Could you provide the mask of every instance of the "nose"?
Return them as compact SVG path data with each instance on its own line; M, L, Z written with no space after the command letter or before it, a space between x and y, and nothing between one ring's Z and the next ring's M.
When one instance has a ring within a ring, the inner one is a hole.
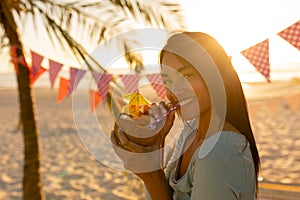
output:
M190 86L190 84L188 80L184 78L181 74L179 74L179 73L175 75L173 79L172 90L177 93L180 92L184 92L184 90L189 90Z
M177 100L185 96L185 94L190 93L192 91L193 91L188 81L182 77L180 78L174 79L173 82L172 87L168 88L167 91L167 97L170 98L171 101L179 101Z

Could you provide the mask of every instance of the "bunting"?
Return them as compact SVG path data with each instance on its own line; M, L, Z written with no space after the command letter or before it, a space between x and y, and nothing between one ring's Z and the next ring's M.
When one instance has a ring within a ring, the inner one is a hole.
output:
M36 72L36 76L35 74L34 76L33 69L32 67L29 68L30 76L30 85L33 85L36 80L46 71L48 70L43 67L40 67L37 73Z
M162 98L164 101L166 98L166 93L165 86L164 86L162 78L160 74L148 74L146 75L148 80L149 80L151 85L156 92L158 96Z
M109 86L109 84L112 79L112 75L107 73L103 73L100 78L97 84L98 89L101 97L103 100L106 99L106 96L108 92Z
M265 78L270 83L269 41L269 39L267 39L251 47L240 52ZM30 85L33 85L35 82L47 69L41 66L44 57L33 51L30 51L31 55L32 65L29 68L23 55L18 57L17 51L19 47L13 45L10 50L11 58L15 68L16 73L18 73L18 64L28 67L30 74ZM98 91L89 90L90 100L90 108L92 112L101 101L105 100L109 89L109 85L112 78L112 74L100 72L91 71L92 75L96 82ZM70 67L70 80L60 77L57 100L59 102L65 97L71 94L85 74L86 70ZM299 21L277 34L295 47L300 50L300 21ZM146 77L159 97L164 100L166 99L166 90L162 78L160 74L147 74ZM123 74L119 76L124 84L125 89L127 93L133 92L138 89L138 85L140 80L140 75L134 74L135 75ZM51 88L53 88L57 77L61 70L62 70L63 64L57 62L49 59L49 77L51 85ZM295 112L299 110L300 98L300 94L299 94L285 98L286 102L291 110ZM274 115L280 105L279 101L275 100L273 101L269 101L266 106L268 109L270 114ZM259 108L262 105L256 105L249 107L251 115L254 119L259 113ZM232 58L230 55L229 57L230 61ZM125 103L120 101L120 104Z
M252 65L265 77L268 82L270 82L270 73L269 54L269 39L267 39L262 42L255 45L241 52L243 56L247 58Z
M69 86L68 95L70 95L77 86L79 82L82 78L86 72L86 70L84 70L76 68L70 67L70 82Z
M97 84L97 87L100 95L102 99L102 100L106 99L106 96L108 92L109 86L109 84L112 79L112 75L108 73L102 73L94 71L92 71L92 74Z
M294 24L290 26L284 30L278 33L278 35L287 41L292 45L298 49L299 51L300 49L300 21L299 21Z
M64 97L68 96L69 88L69 80L62 77L60 77L60 81L58 91L57 102L60 102Z
M38 54L33 51L30 51L31 53L32 66L33 70L33 75L35 76L38 72L41 66L41 64L43 60L44 57Z
M91 71L93 77L96 83L97 85L98 83L98 82L100 79L100 77L102 73L98 72L93 70L94 71Z
M57 62L50 59L49 60L49 77L51 85L52 90L57 76L60 71L61 71L63 64Z
M126 92L130 93L136 91L138 88L138 84L140 79L140 75L136 74L132 75L127 75L127 74L125 75L119 75L124 84Z
M17 55L17 51L18 47L16 45L12 45L14 46L11 46L10 52L11 60L14 66L16 72L18 75L18 65L19 63L24 66L27 67L27 64L25 59L24 56L19 56Z
M90 99L90 110L92 113L100 102L101 101L101 97L98 91L91 90L89 91Z

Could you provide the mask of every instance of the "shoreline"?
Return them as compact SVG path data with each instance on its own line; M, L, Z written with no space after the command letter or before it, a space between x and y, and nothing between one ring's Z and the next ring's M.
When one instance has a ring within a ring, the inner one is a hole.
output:
M267 99L274 98L281 98L285 95L300 93L300 78L294 78L290 80L280 80L269 82L271 83L265 82L243 82L242 85L246 99L251 101L258 100L256 101ZM51 85L33 85L31 90L42 90L49 91L53 92L53 91L57 92L58 88L56 85L53 89L49 86ZM13 86L1 85L0 83L0 91L11 90L16 90L17 92L17 86ZM85 86L87 85L82 85L79 83L78 87L74 90L83 91L88 91L90 87Z

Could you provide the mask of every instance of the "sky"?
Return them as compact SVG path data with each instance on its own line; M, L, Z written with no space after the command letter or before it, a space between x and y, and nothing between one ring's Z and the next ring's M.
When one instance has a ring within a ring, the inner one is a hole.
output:
M281 69L283 65L293 67L300 68L300 64L298 65L294 63L300 63L300 51L295 48L278 36L276 34L299 20L300 20L300 0L178 0L182 6L185 19L185 24L188 30L205 32L216 38L224 48L228 54L232 56L232 61L237 71L251 71L256 70L239 52L268 38L270 39L270 57L271 69ZM41 47L42 42L34 42L26 39L24 43L31 49L36 49ZM49 51L44 46L40 51L42 55ZM1 67L0 72L8 69L4 67ZM2 55L1 60L6 59ZM49 58L54 56L49 54ZM58 59L62 55L57 55ZM30 33L22 33L25 35Z
M189 29L188 30L205 32L210 34L216 38L226 50L228 54L232 54L233 56L243 50L264 40L270 37L270 49L271 53L281 54L282 55L273 57L277 63L294 62L300 62L300 53L297 49L290 45L276 34L291 25L300 20L300 0L213 0L201 0L195 1L187 0L182 4L186 18L186 23Z

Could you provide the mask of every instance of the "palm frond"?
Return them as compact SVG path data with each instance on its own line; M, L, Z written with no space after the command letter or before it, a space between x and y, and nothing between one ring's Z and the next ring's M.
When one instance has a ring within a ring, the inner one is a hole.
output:
M5 48L9 47L9 42L7 38L4 30L3 27L0 27L0 53L2 53Z
M184 28L183 23L183 16L182 18L180 3L173 0L158 0L154 1L136 0L110 0L115 6L122 8L123 12L129 17L133 17L136 21L140 21L144 24L160 28L173 29L179 29L179 30Z
M135 0L84 0L86 1L78 0L69 1L63 0L59 1L55 0L15 0L16 4L13 8L20 18L31 15L34 23L37 17L41 17L53 45L57 40L66 53L66 45L71 51L80 60L86 55L88 44L96 45L102 42L107 38L114 36L121 33L135 29L137 24L144 24L148 26L171 29L182 28L182 17L180 11L180 5L174 1L166 0L149 1ZM142 66L143 59L140 54L128 51L135 45L132 38L122 38L120 42L125 52L125 58L131 67ZM79 44L82 46L77 50Z

